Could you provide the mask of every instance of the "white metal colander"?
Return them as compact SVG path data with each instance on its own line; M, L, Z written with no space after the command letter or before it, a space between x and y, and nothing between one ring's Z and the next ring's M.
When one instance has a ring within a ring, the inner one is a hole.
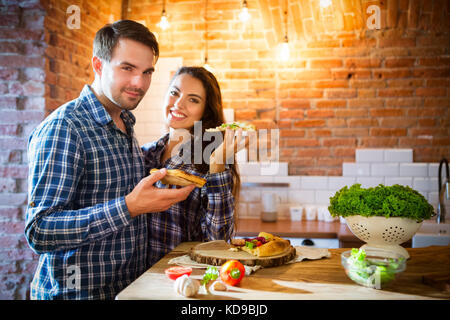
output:
M365 217L358 215L354 216L349 216L345 218L348 226L354 235L367 244L361 247L363 248L376 248L395 252L409 259L408 251L399 245L411 239L423 223L412 219L396 217L390 217L388 218L380 216Z

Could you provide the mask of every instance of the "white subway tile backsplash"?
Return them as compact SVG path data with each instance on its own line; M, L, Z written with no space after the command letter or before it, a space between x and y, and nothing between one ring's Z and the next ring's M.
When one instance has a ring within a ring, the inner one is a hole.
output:
M356 179L355 177L341 177L331 176L329 177L328 178L328 189L330 190L337 191L344 187L344 186L348 186L349 187L355 183Z
M260 174L263 176L287 176L288 174L288 166L287 162L261 162L260 165Z
M370 176L370 163L343 163L343 176L349 177L366 176Z
M431 177L438 177L439 169L439 163L428 163L428 176Z
M364 162L383 162L384 160L384 149L356 149L356 161L357 163Z
M241 188L240 195L240 200L244 202L260 202L261 200L261 191L257 189L253 188Z
M239 164L242 182L259 183L289 183L289 187L271 188L259 186L245 187L241 189L240 202L237 209L240 216L255 218L259 218L262 207L261 202L262 193L268 191L277 193L281 199L278 207L278 216L280 220L290 218L289 207L293 205L302 206L318 206L329 205L329 199L339 190L345 186L349 186L359 182L363 188L375 187L381 184L388 186L396 184L412 187L425 197L435 209L438 202L438 163L413 163L413 149L357 149L356 154L356 162L347 162L342 164L343 176L288 176L288 162L269 163L265 162L243 162Z
M252 217L260 217L261 211L262 211L262 207L261 203L248 203L247 210L247 216Z
M328 185L328 177L324 176L303 176L301 179L301 185L302 189L306 189L319 190L326 189Z
M381 177L384 176L398 176L399 174L399 164L397 163L372 163L371 166L371 176Z
M436 190L436 192L429 192L428 195L428 200L430 204L433 204L437 206L437 205L439 202L439 194Z
M384 154L384 161L387 162L398 162L409 163L413 162L413 150L411 149L385 149Z
M428 164L426 163L400 163L400 176L405 177L403 176L420 177L428 177Z
M293 191L288 191L288 196L289 202L301 204L314 204L315 202L315 191L311 190L291 190Z
M426 177L427 178L419 177L414 177L413 180L412 188L420 192L427 192L431 191L431 183L430 178Z
M261 176L257 175L259 176L245 176L240 179L245 178L245 182L254 183L270 183L274 182L274 177L272 176Z
M330 197L334 196L335 195L335 191L325 190L317 190L315 193L316 197L315 198L315 203L319 204L328 205L329 205L330 201L329 202Z
M391 186L397 184L405 186L410 186L411 188L413 179L412 177L385 177L385 183L383 183L387 186Z
M243 161L245 157L245 155L240 156L237 162L238 164L240 174L244 176L288 176L288 162L247 162Z
M439 185L438 178L436 177L430 177L429 180L429 190L427 191L434 192L438 192Z
M356 182L361 184L361 187L364 188L376 187L377 186L380 184L384 184L384 177L358 177Z
M247 215L247 203L246 203L241 200L237 205L237 210L238 216L242 217L246 217Z

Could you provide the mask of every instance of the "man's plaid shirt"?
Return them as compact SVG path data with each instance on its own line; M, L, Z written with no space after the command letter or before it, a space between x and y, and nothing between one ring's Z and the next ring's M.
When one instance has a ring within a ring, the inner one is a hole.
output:
M146 262L148 240L146 214L131 219L124 198L145 175L143 154L135 138L133 128L135 119L131 112L123 111L121 115L129 134L122 133L115 125L110 116L87 85L78 98L58 108L41 123L30 136L28 151L29 172L28 201L25 234L30 247L40 255L37 270L31 285L31 299L111 299L146 270L148 266Z
M230 239L234 229L234 220L235 200L232 194L233 181L230 168L221 173L205 174L198 173L193 164L186 164L180 153L161 163L161 158L170 135L167 134L157 141L143 146L146 170L154 168L180 169L188 173L205 178L208 182L201 188L195 188L186 200L175 204L166 211L148 214L149 234L149 264L152 265L177 246L180 242L189 241L206 241L222 239ZM158 180L156 186L160 188L169 188Z

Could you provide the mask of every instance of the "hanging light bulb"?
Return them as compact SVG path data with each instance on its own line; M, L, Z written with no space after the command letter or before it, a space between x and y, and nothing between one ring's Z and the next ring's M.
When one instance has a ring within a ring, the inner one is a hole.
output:
M204 68L213 74L214 70L208 63L208 22L207 18L208 6L208 0L206 0L205 3L204 19L205 25L205 31L204 35L205 39L205 52L203 68Z
M284 41L280 46L280 50L279 55L281 61L288 61L290 57L290 51L288 39L286 34Z
M170 27L170 24L166 15L165 11L163 11L162 14L161 19L158 25L162 30L165 30Z
M332 0L320 0L320 5L322 8L326 8L330 6L332 4Z
M242 8L239 14L239 19L243 22L245 23L246 22L250 19L251 15L249 14L247 2L248 1L244 0L242 6Z
M163 3L163 7L162 11L161 18L160 22L158 23L158 27L162 29L163 31L170 27L170 24L167 17L165 9L165 0Z
M286 0L285 7L284 16L284 20L285 34L283 43L280 44L279 51L279 59L282 61L288 61L290 57L290 51L288 37L288 0Z
M212 73L214 73L214 69L208 64L208 59L209 58L205 57L203 68L204 68L208 71Z

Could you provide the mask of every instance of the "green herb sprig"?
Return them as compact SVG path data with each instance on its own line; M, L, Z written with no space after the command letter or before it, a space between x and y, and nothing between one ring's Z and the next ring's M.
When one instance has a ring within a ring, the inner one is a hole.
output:
M211 281L216 280L219 276L219 272L217 268L213 266L209 266L206 270L202 280L201 281L201 285L205 285L209 283Z

